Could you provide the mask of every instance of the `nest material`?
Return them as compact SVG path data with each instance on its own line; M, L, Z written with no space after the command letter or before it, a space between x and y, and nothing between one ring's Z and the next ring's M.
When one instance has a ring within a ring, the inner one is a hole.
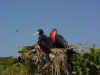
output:
M67 59L66 55L67 49L61 48L55 48L51 49L51 53L49 53L49 57L50 59L49 61L45 52L43 52L42 48L41 50L38 44L36 44L33 49L27 51L29 52L26 54L28 54L27 57L30 61L31 59L31 63L36 66L35 70L37 73L42 71L43 72L49 72L56 73L52 75L61 75L60 72L61 68L62 69L66 72L67 72L67 67L66 69L67 63ZM28 47L27 48L28 50Z

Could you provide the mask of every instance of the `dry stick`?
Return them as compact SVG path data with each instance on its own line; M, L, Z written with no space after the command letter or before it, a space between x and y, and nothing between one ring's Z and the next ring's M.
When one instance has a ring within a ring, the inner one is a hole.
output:
M45 66L42 68L42 71L48 69L46 68L50 68L49 67L53 62L52 61L50 62ZM69 75L68 68L67 69L67 75ZM56 75L56 69L55 70L55 75ZM53 59L54 61L56 57L55 57ZM58 54L54 55L56 56ZM39 72L41 72L40 70ZM67 49L67 48L66 47L66 49ZM57 74L58 75L58 72Z
M53 64L52 66L52 75L53 75Z

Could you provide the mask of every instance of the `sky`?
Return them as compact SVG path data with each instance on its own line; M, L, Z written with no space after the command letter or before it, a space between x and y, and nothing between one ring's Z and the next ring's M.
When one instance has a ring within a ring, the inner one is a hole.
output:
M45 34L49 36L50 31L54 28L57 28L59 34L63 35L64 37L69 43L70 44L89 43L89 44L96 43L98 48L99 46L100 48L100 0L0 0L0 56L18 56L18 50L25 45L31 45L35 43L38 37L39 36L33 37L32 38L32 34L35 33L38 28L43 28L45 32ZM17 32L16 33L16 28L19 31Z

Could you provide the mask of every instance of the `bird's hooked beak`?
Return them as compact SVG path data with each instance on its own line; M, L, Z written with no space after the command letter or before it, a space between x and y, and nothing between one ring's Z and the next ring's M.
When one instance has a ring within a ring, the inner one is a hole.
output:
M36 33L33 33L33 37L38 35L39 34L38 30Z

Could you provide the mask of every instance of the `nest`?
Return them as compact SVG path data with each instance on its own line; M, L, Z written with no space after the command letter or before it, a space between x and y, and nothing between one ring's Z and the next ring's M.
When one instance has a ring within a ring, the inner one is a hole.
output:
M67 49L61 48L55 48L51 49L51 53L49 53L49 60L45 52L41 49L40 48L38 44L37 44L33 47L35 48L31 47L31 49L27 47L26 48L28 52L27 55L27 59L29 59L30 60L32 65L35 65L33 66L34 70L33 68L34 72L34 74L40 73L44 74L43 75L47 73L48 74L49 73L51 75L62 75L62 73L60 72L62 72L66 74L68 72L67 69L67 56L66 55ZM28 50L29 49L31 50Z

